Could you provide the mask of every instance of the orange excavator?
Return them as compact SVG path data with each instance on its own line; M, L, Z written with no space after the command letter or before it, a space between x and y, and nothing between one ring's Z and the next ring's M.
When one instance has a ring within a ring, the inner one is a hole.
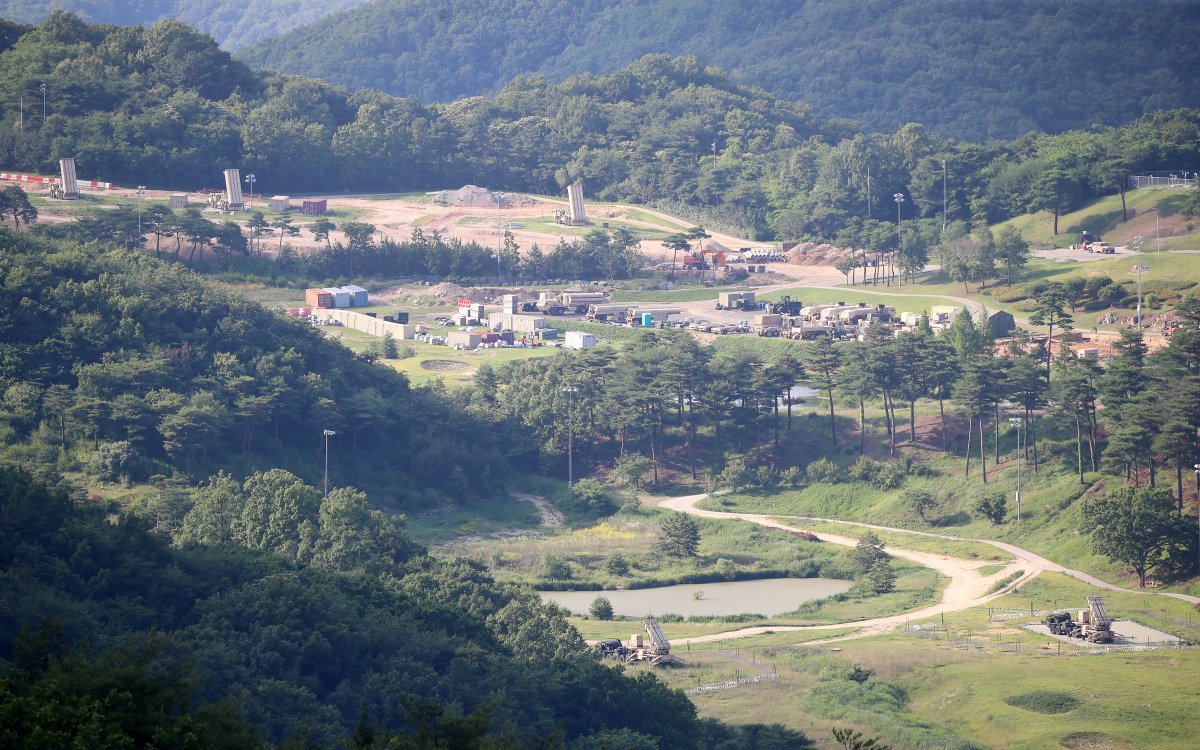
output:
M700 270L708 270L723 267L727 265L724 249L699 249L682 257L682 262L685 269Z

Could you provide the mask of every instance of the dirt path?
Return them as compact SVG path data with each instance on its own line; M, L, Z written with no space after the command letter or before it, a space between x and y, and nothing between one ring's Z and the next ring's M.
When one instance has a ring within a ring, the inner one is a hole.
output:
M538 510L541 516L543 527L552 528L561 526L565 520L565 516L559 511L544 497L530 494L513 492L511 495L518 499L532 503Z
M857 632L833 638L799 644L822 643L859 638L888 631L906 622L983 605L1046 571L1062 573L1107 590L1131 592L1079 571L1072 570L1008 543L985 540L965 540L992 545L1013 555L1015 560L1000 571L989 576L980 575L979 569L992 563L988 561L969 561L947 555L910 550L888 546L887 551L896 557L914 562L937 571L948 578L949 582L939 602L912 612L845 623L810 626L759 626L694 637L686 641L697 643L714 642L770 633L817 631L857 627ZM823 541L844 546L855 546L859 540L852 537L824 532L816 532L774 520L788 516L713 511L696 507L697 503L707 498L707 493L680 497L647 499L662 507L706 518L742 520L764 526L794 531L809 531ZM888 531L955 540L965 538L862 523L816 518L796 520L828 521ZM987 593L993 585L1019 570L1025 572L998 592ZM1164 594L1194 603L1200 603L1200 598L1179 594Z

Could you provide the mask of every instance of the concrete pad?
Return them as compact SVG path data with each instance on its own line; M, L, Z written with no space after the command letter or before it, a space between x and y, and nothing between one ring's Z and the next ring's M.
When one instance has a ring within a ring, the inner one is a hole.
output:
M1113 620L1112 627L1114 638L1113 645L1142 645L1158 643L1175 643L1182 640L1178 637L1128 620ZM1022 625L1026 629L1056 639L1076 644L1093 645L1084 640L1051 634L1047 625L1040 623Z

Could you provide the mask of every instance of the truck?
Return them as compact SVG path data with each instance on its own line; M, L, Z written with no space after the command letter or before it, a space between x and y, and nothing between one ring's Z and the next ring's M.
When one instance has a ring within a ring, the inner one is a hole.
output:
M1086 600L1088 607L1078 612L1078 619L1073 619L1070 611L1055 612L1045 617L1045 623L1052 634L1081 639L1091 643L1113 643L1114 637L1111 627L1112 622L1105 608L1102 597L1088 596Z
M608 297L602 292L544 292L539 292L538 300L526 302L521 305L521 311L528 313L540 313L553 316L572 314L583 314L587 312L589 306L606 302Z

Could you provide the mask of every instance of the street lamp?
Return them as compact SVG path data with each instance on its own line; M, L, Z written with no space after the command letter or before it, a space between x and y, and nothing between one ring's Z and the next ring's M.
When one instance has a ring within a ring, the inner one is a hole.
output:
M138 228L139 238L142 234L142 202L146 186L142 185L138 185L137 188L136 193L138 200Z
M248 183L250 187L249 195L250 199L250 205L252 209L252 197L254 193L254 186L256 179L256 175L250 173L243 179Z
M1021 469L1022 453L1021 449L1022 445L1021 441L1023 421L1019 418L1013 417L1008 420L1010 424L1016 425L1017 431L1017 460L1016 464L1017 470L1016 491L1015 496L1017 509L1016 520L1019 525L1021 518Z
M897 222L898 232L901 225L901 207L905 199L904 193L895 193L893 197L897 205Z
M325 444L324 486L324 498L328 498L328 466L329 444L329 438L337 434L334 430L324 429L323 432Z
M1149 270L1149 267L1141 264L1140 260L1142 249L1143 237L1139 235L1134 237L1131 243L1135 248L1140 262L1132 269L1137 271L1138 275L1137 310L1136 321L1139 331L1142 326L1142 271Z
M573 386L567 386L562 388L562 392L568 394L568 449L567 453L568 461L568 488L573 487L573 407L574 395L578 390Z
M47 87L45 83L40 84L40 88L43 98L43 115L42 126L45 126L47 110L46 105L46 101Z

